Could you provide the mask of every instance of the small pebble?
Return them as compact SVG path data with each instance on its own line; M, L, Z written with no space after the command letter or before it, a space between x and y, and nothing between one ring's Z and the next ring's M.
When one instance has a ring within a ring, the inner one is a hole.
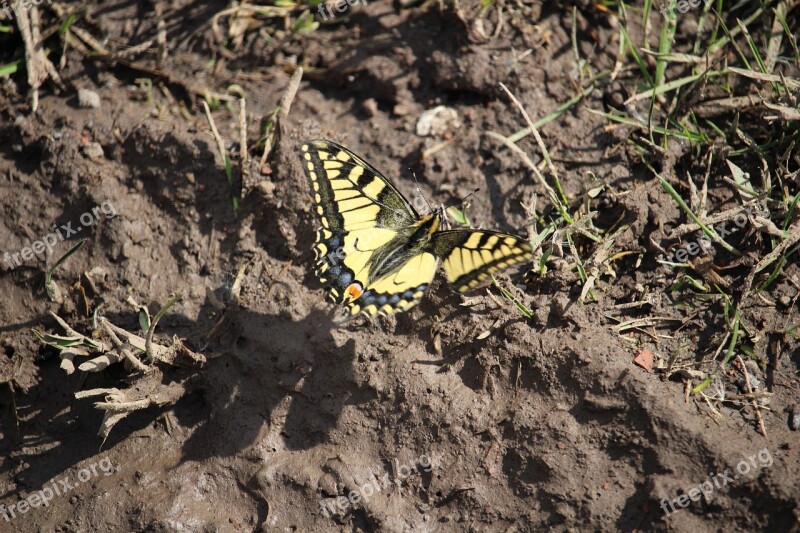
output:
M800 428L800 404L796 404L794 408L790 418L789 425L791 430L796 431Z
M369 98L364 100L362 104L362 110L370 117L375 117L378 113L378 105L377 101L373 98Z
M100 143L94 142L90 142L85 144L82 148L84 154L91 160L98 160L104 158L104 152L102 147Z
M325 473L317 482L318 488L322 495L328 497L333 497L337 496L338 492L337 485L335 478L329 473Z
M274 193L276 187L273 181L265 180L258 183L257 187L262 191L265 196L272 196Z
M100 108L101 104L100 96L95 92L91 90L87 89L78 89L78 103L81 108L89 108L96 109Z
M419 118L416 125L416 134L421 137L430 136L441 136L446 133L459 128L461 124L457 111L453 108L440 105L426 111Z

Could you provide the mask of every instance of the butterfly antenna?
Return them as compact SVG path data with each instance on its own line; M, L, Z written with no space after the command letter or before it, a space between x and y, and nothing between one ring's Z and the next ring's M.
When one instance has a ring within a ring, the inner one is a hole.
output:
M417 192L422 198L425 202L431 213L432 211L433 213L433 209L431 205L427 200L425 196L422 192L420 187L415 173L414 170L409 167L409 169L411 172L415 182L415 185Z
M463 205L469 198L475 194L480 191L480 188L476 188L473 192L449 206L445 207L445 211L451 207L455 207L457 205Z

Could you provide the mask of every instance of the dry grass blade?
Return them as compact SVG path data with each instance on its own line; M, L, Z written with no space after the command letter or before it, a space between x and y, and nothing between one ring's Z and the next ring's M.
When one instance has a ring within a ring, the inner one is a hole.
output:
M303 76L303 68L298 65L291 77L285 93L284 94L281 100L281 106L280 117L285 120L287 118L294 100Z
M774 11L775 13L770 33L771 36L769 40L765 62L766 71L771 73L774 70L778 56L780 52L783 36L783 28L781 23L781 19L785 19L787 12L789 2L786 0L779 2Z
M526 153L508 138L492 131L487 131L486 134L491 137L501 142L507 147L517 154L535 175L540 183L544 188L551 202L555 206L562 206L556 194L555 190L549 185L535 164ZM566 210L565 212L561 214L566 214Z
M749 373L740 355L735 356L739 366L739 367L743 374L748 397L749 396L753 397L753 390L750 381ZM757 419L759 430L762 436L766 437L766 431L760 409L757 399L751 399L751 404L755 411L755 415Z
M39 12L37 7L26 0L17 0L14 11L17 15L16 21L24 43L26 67L29 85L32 93L32 111L36 112L38 108L38 89L49 77L60 86L62 85L60 77L55 67L47 57L41 42Z
M246 100L243 95L239 100L239 121L240 151L239 153L242 182L245 183L249 180L250 172L248 161L247 136L246 105Z
M796 90L800 89L800 81L790 78L786 78L779 75L767 74L755 71L733 67L728 67L728 71L735 73L744 77L770 83L784 83L789 90Z
M224 143L217 128L209 107L204 99L202 103L212 135L214 139L221 158L223 167L227 167L227 154Z
M85 372L99 372L106 369L109 366L122 360L123 356L117 352L109 351L99 356L95 357L90 360L85 362L78 366L78 369Z
M741 96L736 96L704 101L693 107L693 110L698 117L707 117L716 116L741 110L751 107L755 107L763 103L763 99L756 95L745 95Z
M280 136L281 132L282 124L286 121L303 76L304 71L302 67L297 67L291 77L286 90L281 100L277 117L274 129L267 134L264 143L264 147L260 163L262 167L265 165L275 145L276 141Z
M757 273L761 271L778 259L783 253L800 240L800 221L788 230L788 236L782 241L768 254L761 259L753 268L745 280L741 300L742 302L751 293L753 282Z
M800 120L800 110L786 106L775 104L768 102L764 102L764 106L777 112L780 118L785 121L795 121Z
M163 64L167 57L168 52L166 24L164 18L164 3L155 3L155 15L157 19L157 35L156 40L159 50L159 56L158 58L159 64Z
M508 88L501 81L500 86L504 90L523 116L530 130L534 136L539 147L542 152L542 155L555 179L558 180L558 174L550 158L549 153L537 129L524 107Z

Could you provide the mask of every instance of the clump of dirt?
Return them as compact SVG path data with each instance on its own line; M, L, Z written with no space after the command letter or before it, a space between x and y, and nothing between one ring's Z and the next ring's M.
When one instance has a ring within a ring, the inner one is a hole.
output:
M298 157L298 144L310 138L331 138L369 159L410 199L416 194L412 170L424 195L436 204L455 204L478 187L467 213L473 226L533 236L551 216L547 191L524 161L487 132L510 136L527 124L500 86L503 82L536 120L582 91L573 48L573 15L578 52L599 70L615 69L618 30L598 6L498 3L492 7L372 2L312 31L285 31L284 24L239 11L215 27L208 20L227 7L220 3L157 4L154 12L116 1L89 5L73 29L110 37L105 47L153 42L131 57L92 54L85 44L66 47L60 72L64 90L45 82L32 113L24 75L11 76L0 95L0 252L15 254L67 224L75 230L52 251L0 262L0 400L3 404L0 485L0 523L16 530L101 528L176 531L280 529L394 531L642 529L791 530L799 520L798 387L799 341L784 331L796 322L798 264L788 262L779 280L744 310L742 324L778 354L765 365L731 366L711 387L740 387L734 401L720 402L710 390L691 392L708 374L671 365L728 346L728 321L721 305L695 309L671 288L673 278L657 258L675 228L690 221L627 143L632 130L613 126L598 111L621 101L619 84L601 84L540 130L582 231L555 233L546 242L555 255L533 264L533 273L505 272L498 279L532 315L528 318L495 289L457 297L440 276L420 305L403 315L338 324L311 269L311 246L318 223ZM65 374L55 351L38 342L31 329L62 334L52 312L89 338L104 319L144 338L138 305L154 312L177 293L184 297L160 319L154 340L166 346L175 337L208 360L203 366L163 364L155 375L118 363L96 372ZM75 392L110 388L155 395L180 385L180 393L131 412L101 438L102 411ZM417 136L418 116L439 104L456 109L461 126L436 137ZM690 146L669 144L659 165L662 172L697 172ZM230 180L199 102L206 87L214 119L234 167ZM87 244L52 272L65 297L56 303L46 295L45 272L80 238ZM288 115L270 130L290 78L299 65L306 71ZM250 164L239 165L240 119L235 83L246 97ZM716 206L732 200L720 163L707 189ZM20 37L2 35L2 64L18 58ZM59 480L60 494L36 506L31 496ZM571 257L580 256L594 280L590 295ZM79 106L78 88L97 93L99 108ZM645 349L654 354L652 374L632 361ZM589 237L598 228L614 236L607 250ZM261 162L265 129L275 132L273 151ZM65 11L45 10L45 25L57 28ZM527 154L538 154L538 143L529 135L518 142ZM284 14L290 25L317 15ZM98 205L108 210L84 224ZM220 43L219 30L237 37ZM677 39L690 39L681 25Z

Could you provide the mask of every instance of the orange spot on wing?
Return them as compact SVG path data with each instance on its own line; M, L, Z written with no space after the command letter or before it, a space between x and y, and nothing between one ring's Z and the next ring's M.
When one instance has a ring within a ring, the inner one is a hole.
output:
M346 291L349 296L354 300L360 297L364 293L363 286L359 283L353 283L347 287Z

